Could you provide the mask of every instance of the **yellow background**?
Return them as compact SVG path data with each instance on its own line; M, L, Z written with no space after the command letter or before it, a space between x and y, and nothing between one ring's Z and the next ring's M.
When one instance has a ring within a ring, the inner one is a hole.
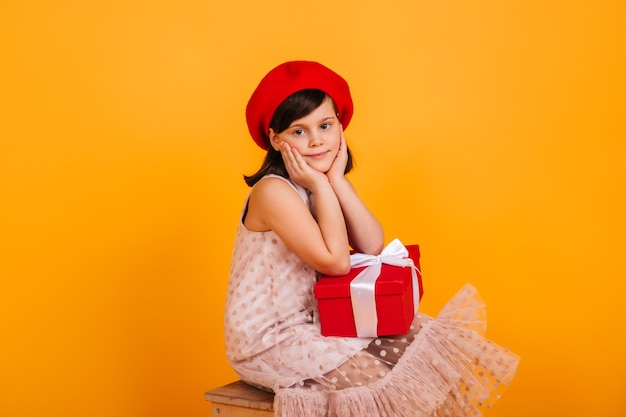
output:
M407 244L421 244L426 293L421 309L434 315L464 282L473 282L485 297L490 318L488 336L523 356L519 374L490 416L626 416L624 302L626 99L623 1L317 1L136 1L4 0L0 7L0 416L208 416L209 409L202 392L236 379L226 361L222 338L222 313L234 230L247 189L240 176L257 170L263 155L250 141L243 116L247 99L261 77L276 64L291 59L319 60L350 81L356 113L346 135L358 161L351 178L386 229L387 242L396 236Z

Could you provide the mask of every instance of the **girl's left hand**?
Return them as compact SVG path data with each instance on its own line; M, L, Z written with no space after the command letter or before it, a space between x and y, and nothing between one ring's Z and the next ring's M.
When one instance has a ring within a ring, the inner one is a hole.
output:
M340 144L338 152L334 161L330 168L326 173L327 176L330 182L331 181L343 178L345 174L345 170L348 162L347 146L343 130L341 126L340 139Z

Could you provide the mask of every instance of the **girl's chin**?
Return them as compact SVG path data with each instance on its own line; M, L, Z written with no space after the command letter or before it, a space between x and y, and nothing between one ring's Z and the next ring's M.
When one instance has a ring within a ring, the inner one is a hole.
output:
M316 170L325 174L330 170L330 166L328 166L325 164L316 165L310 164L311 167Z
M322 159L318 160L314 159L307 159L306 161L308 165L314 169L323 173L325 173L329 171L332 165L334 159L328 158L329 157Z

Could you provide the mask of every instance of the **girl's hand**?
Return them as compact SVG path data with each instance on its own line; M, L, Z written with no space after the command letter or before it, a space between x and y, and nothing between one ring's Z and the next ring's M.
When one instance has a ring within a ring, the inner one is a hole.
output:
M318 184L322 182L328 183L326 176L322 173L312 168L308 164L295 148L291 148L286 142L282 142L280 146L280 151L288 173L291 180L297 184L313 192Z
M334 161L330 168L326 174L328 178L331 183L336 180L342 179L344 177L347 164L348 161L347 146L343 130L341 126L340 141L340 146L338 152Z

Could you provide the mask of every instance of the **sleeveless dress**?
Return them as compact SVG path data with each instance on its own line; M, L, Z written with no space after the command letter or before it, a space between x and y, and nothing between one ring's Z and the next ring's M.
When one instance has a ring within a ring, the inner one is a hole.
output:
M408 334L388 337L366 338L325 337L321 335L317 307L313 290L318 274L293 254L273 231L255 232L247 229L243 223L247 207L246 201L234 244L225 310L225 342L228 361L242 380L257 387L275 392L274 405L275 415L280 417L377 416L479 416L498 399L515 374L519 360L518 356L483 337L486 326L484 305L475 288L467 284L452 298L434 320L421 312L417 314ZM271 175L286 180L311 208L311 203L306 190L284 178Z

